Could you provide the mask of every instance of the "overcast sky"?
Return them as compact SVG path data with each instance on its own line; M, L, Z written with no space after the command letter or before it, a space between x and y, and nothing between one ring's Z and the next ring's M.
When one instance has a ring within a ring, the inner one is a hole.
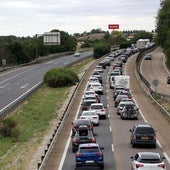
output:
M54 29L58 29L69 33L69 34L88 32L94 29L100 28L105 31L109 30L108 29L108 24L119 24L120 31L127 30L142 30L151 31L155 29L157 12L158 12L160 5L160 0L0 0L0 36L4 35L27 36L33 36L36 34L42 34L45 32L49 32Z

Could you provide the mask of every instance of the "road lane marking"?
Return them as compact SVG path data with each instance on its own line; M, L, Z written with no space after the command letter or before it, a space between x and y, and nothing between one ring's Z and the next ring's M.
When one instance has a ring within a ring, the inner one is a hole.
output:
M160 148L162 148L162 146L160 142L158 141L160 140L156 140L157 144L159 147Z
M110 132L112 132L112 127L110 125L109 130L110 128Z
M112 152L114 152L114 146L115 145L111 144Z
M26 85L21 86L21 88L24 88L30 84L28 83L24 84Z
M2 86L0 86L0 89L4 88L10 84L11 83L8 83Z
M165 152L163 152L163 154L169 164L170 164L170 159L167 153Z

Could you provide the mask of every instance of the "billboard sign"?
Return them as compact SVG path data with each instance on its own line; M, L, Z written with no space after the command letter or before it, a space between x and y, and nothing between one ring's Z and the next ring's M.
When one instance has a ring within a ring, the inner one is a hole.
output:
M119 29L119 24L109 24L108 27L110 29Z
M43 34L43 39L44 45L60 45L60 32L47 32Z

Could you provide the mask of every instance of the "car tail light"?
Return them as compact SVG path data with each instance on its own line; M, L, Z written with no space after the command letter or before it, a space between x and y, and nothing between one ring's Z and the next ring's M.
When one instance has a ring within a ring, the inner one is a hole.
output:
M76 157L80 157L84 155L80 153L78 153L77 152Z
M136 138L136 135L133 135L133 140L137 139Z
M142 164L136 164L136 168L144 167L144 165Z
M101 111L105 111L104 107L102 110L101 108Z
M154 135L154 140L156 140L156 135Z
M164 169L165 169L165 164L164 163L157 166L160 167Z
M92 126L88 126L90 127L88 128L92 130L94 128Z
M103 153L101 152L96 154L98 156L103 156Z
M81 119L85 119L85 117L81 117Z
M77 139L73 139L73 143L77 143L79 141Z
M96 141L96 139L95 138L91 138L91 143L95 143Z
M92 117L93 119L97 119L97 117Z

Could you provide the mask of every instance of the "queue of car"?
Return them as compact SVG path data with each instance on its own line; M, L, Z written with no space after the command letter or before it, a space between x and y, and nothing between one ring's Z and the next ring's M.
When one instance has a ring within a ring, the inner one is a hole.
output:
M123 66L132 53L128 52L125 50L118 50L112 53L108 56L101 62L98 65L89 79L87 83L87 88L82 98L81 112L80 117L76 119L73 123L72 132L72 150L75 154L76 168L83 166L97 166L101 168L99 169L104 169L104 154L103 149L97 141L95 132L94 131L94 126L100 126L100 119L107 119L107 110L105 105L100 101L100 96L104 94L102 74L107 66L111 67L111 72L109 73L109 77L113 76L123 75ZM122 87L118 87L112 86L113 93L114 107L116 108L116 112L118 116L122 119L138 119L140 114L139 109L136 104L129 89ZM130 143L133 147L137 147L143 145L151 146L156 149L156 132L152 126L148 124L136 124L129 130L130 134ZM149 169L157 170L166 168L163 159L159 153L146 151L148 152L138 152L135 156L131 156L131 166L132 170L140 170L144 169L151 170Z

